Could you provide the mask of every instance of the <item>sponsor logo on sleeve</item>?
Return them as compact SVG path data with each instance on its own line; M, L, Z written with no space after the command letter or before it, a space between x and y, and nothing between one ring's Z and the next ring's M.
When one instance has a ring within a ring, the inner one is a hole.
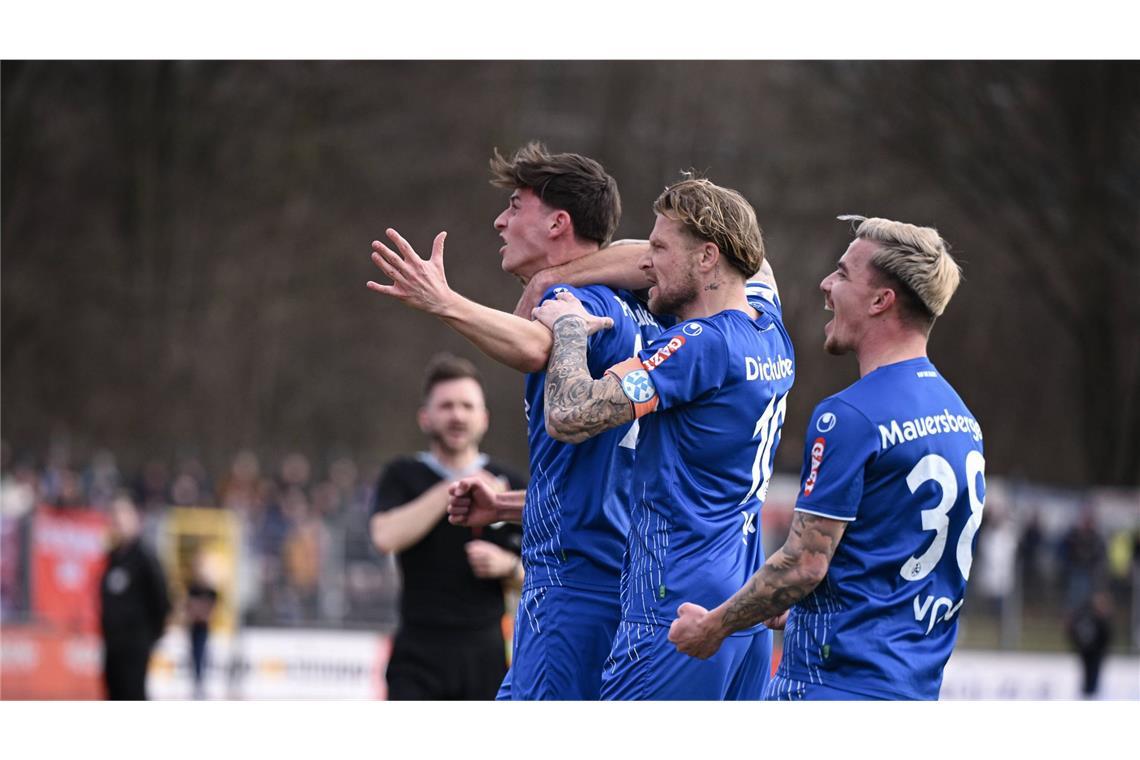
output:
M830 431L835 427L837 420L836 415L830 412L826 412L820 416L816 424L816 429L822 433L826 433Z
M826 442L823 437L818 437L813 443L810 455L811 459L811 464L808 476L805 482L803 496L809 496L814 489L817 480L819 468L821 464Z
M644 403L652 399L656 394L655 385L650 381L647 370L633 370L621 380L623 392L635 403Z
M703 329L701 324L694 322L689 322L682 327L682 331L687 335L694 337L698 336L702 333Z
M680 335L674 335L668 342L651 356L642 362L647 371L652 371L677 352L685 343L684 337Z

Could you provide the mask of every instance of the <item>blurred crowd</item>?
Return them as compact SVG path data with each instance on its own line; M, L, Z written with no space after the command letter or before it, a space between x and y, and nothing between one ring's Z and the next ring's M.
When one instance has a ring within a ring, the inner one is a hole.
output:
M296 451L271 462L249 450L239 451L221 472L211 473L198 457L152 458L135 472L124 471L111 451L96 451L84 461L76 461L62 445L37 459L3 445L0 479L0 510L7 542L27 539L29 520L37 505L106 511L118 491L129 491L143 515L144 535L159 545L164 519L174 507L193 507L229 510L240 522L238 609L240 624L266 626L306 626L387 630L395 626L398 579L393 558L378 553L370 543L368 525L380 460L362 467L349 455L330 455L318 462ZM1102 520L1092 500L1077 501L1062 520L1022 498L1015 508L988 498L964 618L963 643L1002 648L1054 649L1068 646L1068 632L1091 614L1107 620L1114 648L1136 652L1140 644L1140 506L1134 520ZM3 618L7 623L30 615L27 567L6 567L3 573ZM765 509L790 509L790 505L771 503Z
M351 456L333 455L319 465L300 452L289 453L270 464L249 449L238 452L223 472L211 473L198 457L188 456L173 462L157 457L147 460L136 473L123 470L111 451L95 451L86 462L74 461L66 447L56 446L40 461L4 446L0 486L0 509L8 541L27 541L31 517L38 506L107 511L116 494L125 491L133 498L142 515L145 537L161 547L165 521L174 508L185 507L227 510L238 518L240 542L238 549L238 608L242 624L385 628L394 624L397 579L392 559L375 552L369 540L368 523L379 464L364 474ZM6 622L28 615L27 567L9 567L3 574L3 615ZM26 558L27 551L10 553Z

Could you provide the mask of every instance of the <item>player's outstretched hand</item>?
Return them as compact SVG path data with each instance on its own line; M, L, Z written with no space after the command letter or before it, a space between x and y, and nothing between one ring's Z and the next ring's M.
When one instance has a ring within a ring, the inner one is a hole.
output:
M484 579L503 578L512 574L518 565L518 556L490 542L478 539L467 542L465 546L468 561L476 577Z
M448 519L451 524L469 527L482 527L501 520L494 498L497 486L479 476L471 476L452 483L449 488Z
M555 298L549 299L533 310L532 318L540 322L553 331L554 324L562 317L569 315L580 317L586 322L587 335L591 335L601 330L613 328L613 320L608 317L598 317L588 314L580 300L567 291L558 292Z
M443 262L444 244L447 232L440 232L434 239L431 257L426 261L420 258L412 247L396 230L390 228L385 231L388 237L396 247L395 251L377 239L372 242L372 261L392 282L391 286L369 281L366 287L377 292L394 297L410 307L438 316L445 314L457 295L448 286Z
M713 656L719 649L725 636L716 626L712 616L707 609L692 603L683 603L677 610L678 617L671 624L668 637L680 652L703 660Z

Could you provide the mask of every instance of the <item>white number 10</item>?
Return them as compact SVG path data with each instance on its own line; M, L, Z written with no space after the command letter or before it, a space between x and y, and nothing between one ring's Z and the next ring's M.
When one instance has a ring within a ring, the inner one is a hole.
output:
M928 454L918 462L907 477L907 484L912 494L923 484L932 480L937 483L941 491L941 498L936 507L921 512L922 530L936 532L932 544L920 557L909 557L899 570L901 577L909 581L917 581L926 577L940 561L946 548L949 525L949 512L956 500L958 492L957 478L952 467L944 457L936 454ZM972 546L973 540L981 524L984 504L978 495L977 478L981 475L984 488L984 458L980 452L972 449L966 456L965 467L971 514L959 537L955 554L962 576L968 580L972 564L973 555Z

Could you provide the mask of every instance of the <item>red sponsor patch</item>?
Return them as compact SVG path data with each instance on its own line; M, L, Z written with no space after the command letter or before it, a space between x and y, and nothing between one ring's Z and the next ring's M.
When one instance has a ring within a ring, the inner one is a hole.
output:
M803 495L807 496L811 494L815 486L825 447L825 438L819 437L813 443L811 451L811 465L808 476L805 482Z
M646 370L651 371L660 366L663 362L676 353L677 350L684 345L685 341L684 337L680 335L676 335L671 338L668 343L647 359L642 363Z

